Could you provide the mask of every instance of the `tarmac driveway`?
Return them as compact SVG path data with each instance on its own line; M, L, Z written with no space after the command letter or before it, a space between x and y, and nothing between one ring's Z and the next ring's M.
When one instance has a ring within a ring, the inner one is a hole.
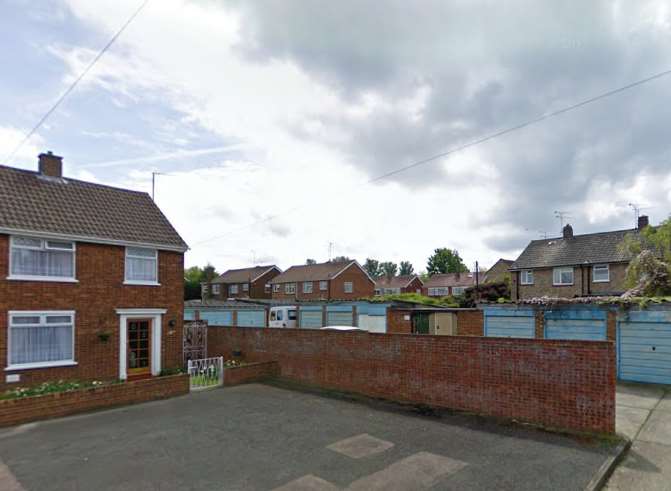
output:
M350 489L354 490L491 489L583 489L606 458L609 450L597 442L579 442L570 438L513 425L505 426L463 415L424 417L413 413L268 386L254 384L199 393L168 400L7 429L0 433L0 489L51 490L265 490L280 489L285 491Z

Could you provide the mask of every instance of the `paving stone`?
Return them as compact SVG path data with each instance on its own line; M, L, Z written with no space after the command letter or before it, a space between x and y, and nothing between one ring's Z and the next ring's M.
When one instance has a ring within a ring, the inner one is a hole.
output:
M654 443L671 446L671 412L654 410L640 432L638 436L637 440L650 443ZM671 453L671 447L667 450Z
M635 384L618 384L616 394L616 404L621 405L645 409L650 409L654 408L665 393L665 389L661 387L653 385Z
M313 475L306 475L277 488L273 491L337 491L339 488L333 484L325 480Z
M624 461L616 468L605 489L612 491L631 491L635 490L656 491L669 490L671 486L670 475L671 477L671 452L668 446L637 441L633 445Z
M356 459L366 457L380 453L392 448L394 444L390 442L376 438L365 433L342 440L328 446L326 448L345 455L351 458Z
M650 410L619 405L616 408L616 432L627 437L631 440L634 440L648 417Z

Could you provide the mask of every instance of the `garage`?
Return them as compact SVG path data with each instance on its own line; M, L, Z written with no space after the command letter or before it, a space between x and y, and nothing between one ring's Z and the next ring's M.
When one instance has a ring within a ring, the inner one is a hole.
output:
M607 312L602 309L559 309L545 311L545 333L544 337L547 339L568 340L585 340L602 341L607 339Z
M535 317L533 309L506 308L504 307L489 307L484 309L484 332L486 337L504 337L531 338L535 338Z
M620 314L618 318L617 340L618 346L618 377L623 380L652 383L671 384L671 312L659 311L633 311Z
M322 311L322 306L310 307L305 306L300 308L300 328L315 329L321 328L323 326Z
M353 326L353 311L352 306L343 306L338 305L334 306L327 306L327 325L332 326Z
M237 326L242 327L263 327L266 325L265 318L265 310L237 310Z

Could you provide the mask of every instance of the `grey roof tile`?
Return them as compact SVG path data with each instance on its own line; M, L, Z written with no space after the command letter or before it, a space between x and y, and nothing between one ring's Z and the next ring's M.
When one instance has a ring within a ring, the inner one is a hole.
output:
M214 283L220 283L224 284L237 283L244 283L251 282L270 269L275 268L280 272L282 271L274 265L267 265L265 266L258 266L247 268L235 269L227 270L211 282Z
M186 251L187 245L160 210L146 193L133 191L67 178L46 177L35 172L0 165L0 228L74 236L93 239L148 244Z

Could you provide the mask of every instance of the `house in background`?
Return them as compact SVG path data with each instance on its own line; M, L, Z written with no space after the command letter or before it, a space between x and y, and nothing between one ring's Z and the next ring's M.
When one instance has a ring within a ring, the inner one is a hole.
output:
M402 275L398 276L392 277L385 276L375 279L375 295L383 295L407 293L422 293L423 284L418 275Z
M176 368L182 365L183 289L185 243L147 193L127 190L68 178L62 175L62 158L49 153L39 155L39 172L0 166L0 362L4 369L0 389L11 383L26 385L49 380L68 379L86 380L125 379L158 375L163 368Z
M512 299L517 300L544 296L555 297L563 297L620 295L626 290L625 285L626 269L632 257L629 252L622 250L620 245L628 234L636 234L649 223L647 216L640 216L636 229L623 230L579 235L574 235L571 225L564 226L562 237L536 240L530 242L511 267L512 275Z
M510 268L514 262L513 260L509 260L500 258L493 266L483 273L481 277L482 279L481 283L498 283L503 282L510 277Z
M273 265L236 269L232 269L225 272L208 284L204 284L202 289L204 297L223 300L223 299L236 298L267 299L271 298L271 288L270 281L283 272L277 266Z
M430 297L442 297L450 295L460 295L464 293L465 289L476 285L475 274L470 272L463 272L461 273L451 273L435 274L430 277L424 283L423 290L423 294ZM481 277L484 274L480 273Z
M293 266L271 280L272 290L272 298L279 300L350 300L370 297L374 295L375 283L363 268L355 261L346 261L342 262L329 262L314 264Z

